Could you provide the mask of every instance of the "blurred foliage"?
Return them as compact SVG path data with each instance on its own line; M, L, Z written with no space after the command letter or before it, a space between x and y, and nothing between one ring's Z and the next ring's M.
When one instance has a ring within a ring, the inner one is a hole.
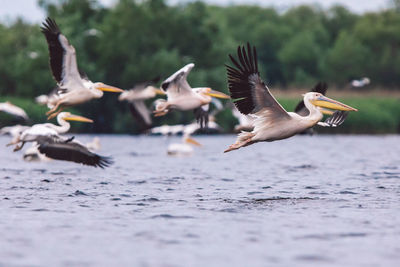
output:
M335 6L327 10L309 6L299 6L279 14L275 9L256 6L214 6L199 2L177 5L167 5L165 0L120 0L110 8L104 8L97 0L39 0L38 3L48 15L56 20L63 33L76 48L79 67L86 72L92 81L100 81L127 89L139 82L154 78L159 74L164 79L189 62L194 62L196 66L188 77L189 83L195 87L208 86L227 93L226 77L224 64L229 64L228 54L235 54L238 45L250 42L257 47L261 74L270 87L310 87L320 80L325 80L332 86L349 89L350 80L368 76L372 81L372 85L399 91L400 75L400 17L398 1L393 1L393 8L376 13L354 14L342 6ZM32 100L35 96L49 92L56 85L49 70L47 43L38 25L30 25L19 19L9 25L0 25L0 97L15 100L24 107L35 122L43 120L45 108L37 107ZM93 125L77 126L79 131L130 133L139 132L138 127L131 118L127 106L119 102L115 94L108 93L101 99L77 107L73 110L95 120ZM365 99L360 99L360 112L349 117L341 130L347 132L394 132L399 125L398 106L398 99L370 100L371 108ZM173 112L164 118L155 118L155 124L166 124L187 123L194 119L190 112ZM236 123L229 111L223 111L216 117L228 131ZM384 130L374 130L374 126ZM24 102L21 98L29 99Z

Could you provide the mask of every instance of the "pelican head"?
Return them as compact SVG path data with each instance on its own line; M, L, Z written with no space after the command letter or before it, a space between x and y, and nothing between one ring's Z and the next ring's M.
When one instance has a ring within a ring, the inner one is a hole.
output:
M57 116L57 119L59 122L60 120L65 121L77 121L82 122L93 123L93 120L86 118L82 116L74 115L69 112L62 112ZM60 122L58 123L62 124Z
M352 111L358 111L358 110L354 108L340 102L327 97L320 93L314 92L309 92L304 95L304 102L306 103L310 103L315 106L319 107L322 113L329 114L327 110L325 109L331 110Z
M227 95L221 92L213 90L210 88L207 87L203 88L197 88L194 90L198 93L209 96L217 98L230 99L230 96Z

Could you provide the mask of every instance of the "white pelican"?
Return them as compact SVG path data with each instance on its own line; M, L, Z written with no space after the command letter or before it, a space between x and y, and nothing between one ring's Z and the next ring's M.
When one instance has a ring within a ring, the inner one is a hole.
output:
M166 94L158 88L155 87L151 84L157 83L159 76L151 81L146 82L138 84L129 90L126 90L119 95L119 101L128 101L130 110L132 115L140 125L144 129L148 129L152 124L151 113L145 104L145 100L152 98L154 98L157 94L164 95Z
M89 150L93 152L96 151L100 150L101 148L100 138L98 137L94 137L93 140L85 145Z
M14 105L8 101L6 102L0 103L0 111L7 113L14 116L18 118L20 118L26 121L30 119L29 118L25 111L21 108L17 106Z
M0 129L0 134L3 135L9 135L12 137L12 141L10 142L16 142L21 133L27 129L31 127L27 126L25 126L21 125L17 124L19 125L9 126L7 126Z
M192 88L187 81L187 76L195 64L191 63L185 66L169 77L161 84L161 88L166 92L167 100L160 99L156 103L156 107L154 112L155 116L162 116L166 114L172 109L176 109L184 111L191 110L195 110L196 120L201 121L202 127L207 120L205 111L201 109L201 107L210 103L213 97L229 99L229 96L221 92L215 91L210 88L206 87Z
M16 145L13 151L18 151L23 147L26 142L35 142L41 136L59 136L59 134L66 133L70 128L70 124L66 121L72 121L89 122L89 123L93 122L92 120L81 116L73 115L68 112L60 112L57 117L57 121L59 125L48 123L40 124L36 124L30 127L24 131L14 140L7 145Z
M235 67L227 66L228 80L229 90L234 103L240 112L246 115L251 114L257 116L253 122L254 128L251 132L243 132L239 134L235 143L224 151L227 152L258 142L264 141L268 142L288 138L316 125L323 117L321 107L335 110L350 111L357 111L356 109L322 95L321 93L309 92L304 95L304 103L310 114L304 117L292 112L287 112L275 99L270 93L268 88L261 79L258 69L257 57L255 47L251 48L249 42L247 45L247 53L245 47L238 47L237 51L239 62L229 54L231 60Z
M64 107L76 105L86 102L94 98L101 98L103 95L103 91L114 92L123 92L123 90L100 82L92 83L85 75L81 75L78 69L76 57L75 48L71 45L69 43L67 39L60 31L55 21L48 17L41 28L41 30L46 38L48 45L50 57L50 65L53 76L60 88L57 97L47 103L50 109L45 115L49 115L49 119L55 116L64 109Z
M355 88L360 88L365 86L369 84L370 84L370 79L366 77L363 78L359 80L355 80L351 81L351 86Z
M173 156L190 156L193 152L194 151L192 146L190 145L200 146L202 145L195 140L191 138L189 134L184 134L183 138L182 139L182 143L174 143L169 145L167 149L167 154Z
M82 144L77 141L73 141L74 137L67 139L62 138L59 136L42 136L37 137L38 148L39 152L43 154L47 157L52 159L59 160L69 161L79 163L90 166L103 168L107 167L113 163L112 159L108 157L101 156L90 151L86 146Z
M33 142L31 147L28 148L24 151L23 158L24 161L33 162L49 161L51 159L47 157L38 150L38 146L40 146L35 142Z

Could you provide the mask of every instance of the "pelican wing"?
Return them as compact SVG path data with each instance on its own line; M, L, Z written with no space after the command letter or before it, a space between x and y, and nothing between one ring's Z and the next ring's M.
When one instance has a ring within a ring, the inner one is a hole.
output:
M193 93L190 86L187 81L187 76L190 72L194 65L195 64L191 63L185 66L176 72L168 78L161 84L161 88L167 93L168 98L175 97L179 95L186 94L193 94Z
M134 117L136 121L140 124L142 128L147 129L152 126L152 121L150 113L143 100L137 100L129 103L129 108L133 117Z
M65 88L82 88L83 84L81 78L77 65L76 55L75 48L69 44L68 40L60 31L58 26L54 20L48 17L41 27L42 32L45 36L48 44L50 57L50 65L54 79L56 80L60 87Z
M209 116L209 105L203 105L198 108L194 109L194 114L197 122L199 123L200 127L200 128L204 128L208 126Z
M247 52L245 48L239 46L237 51L239 62L231 55L229 55L234 67L226 65L227 69L229 90L234 103L240 112L246 115L258 113L260 111L268 111L269 117L274 118L290 118L289 114L286 111L276 100L272 95L267 87L261 79L258 69L257 56L255 47L251 48L249 43L247 43Z
M301 100L296 107L294 111L300 115L302 116L306 116L310 113L309 112L306 108L303 100ZM310 92L317 92L322 94L325 95L327 90L327 84L324 82L318 82Z
M38 141L39 145L38 149L41 153L52 159L70 161L86 165L103 168L112 164L111 158L101 156L92 152L90 152L88 148L76 142L72 141L73 138L68 139L67 141L63 141L59 139L55 138L42 138Z

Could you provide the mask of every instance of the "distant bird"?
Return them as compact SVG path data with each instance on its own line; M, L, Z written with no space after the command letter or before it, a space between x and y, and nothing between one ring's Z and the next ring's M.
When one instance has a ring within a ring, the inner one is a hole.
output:
M168 113L170 110L175 109L184 111L191 110L195 110L196 119L200 122L202 127L205 126L208 119L208 113L201 107L210 103L213 97L229 99L229 96L221 92L215 91L210 88L206 87L192 88L188 83L186 78L195 64L191 63L183 67L164 81L161 85L161 87L167 95L167 100L161 99L156 102L156 108L154 112L155 116L162 116Z
M98 137L94 137L93 140L85 145L89 150L93 152L96 151L100 150L101 148L100 138Z
M182 143L174 143L169 145L167 149L167 154L173 156L188 156L192 155L194 151L192 145L198 146L202 145L195 140L191 138L189 134L185 134L182 139Z
M366 77L364 77L359 80L355 80L351 81L351 86L355 88L360 88L365 86L369 84L370 84L370 79Z
M83 74L81 75L78 69L76 57L75 48L71 45L69 43L67 39L60 31L55 21L48 17L41 28L42 33L45 35L48 45L50 57L50 65L54 79L55 79L59 87L56 97L52 101L48 101L47 105L51 108L45 115L49 115L49 119L56 116L66 107L80 104L95 98L101 98L103 95L103 91L114 92L123 92L123 90L100 82L93 83Z
M38 144L38 148L39 152L43 154L47 157L52 159L59 160L69 161L85 165L102 168L110 166L113 162L111 158L107 157L101 156L90 151L87 147L82 144L78 142L73 140L74 137L67 139L56 136L41 136L36 139Z
M161 79L158 77L155 79L135 85L132 89L126 90L119 95L119 100L124 102L124 100L129 102L129 107L132 115L137 122L138 122L142 129L147 129L151 127L152 123L151 112L146 106L145 101L146 100L153 98L158 94L165 95L163 91L157 88L152 85L156 83Z
M23 160L29 162L34 162L49 161L50 159L43 154L38 150L38 144L35 142L33 142L31 147L27 148L24 152L23 156Z
M89 123L94 122L92 120L81 116L73 115L68 112L60 112L57 117L57 121L59 125L48 123L40 124L36 124L23 131L18 137L6 146L15 145L14 151L18 151L23 147L26 142L34 142L42 136L59 136L59 135L67 132L70 128L70 123L66 121L74 121L87 122Z
M259 142L265 141L269 142L288 138L301 132L317 124L323 117L320 107L336 110L351 111L357 111L356 109L322 95L321 93L309 92L304 95L304 102L305 106L309 111L309 115L304 117L292 112L287 112L275 99L270 93L268 88L261 79L258 69L257 56L255 47L252 48L248 42L247 48L239 46L237 51L238 61L231 55L228 55L235 67L227 66L228 84L232 100L240 112L246 115L251 114L257 116L253 122L254 128L251 132L243 132L239 134L235 143L224 151L227 152Z
M15 105L8 101L6 102L0 103L0 111L7 113L19 119L22 119L28 122L29 118L25 111L21 108Z

